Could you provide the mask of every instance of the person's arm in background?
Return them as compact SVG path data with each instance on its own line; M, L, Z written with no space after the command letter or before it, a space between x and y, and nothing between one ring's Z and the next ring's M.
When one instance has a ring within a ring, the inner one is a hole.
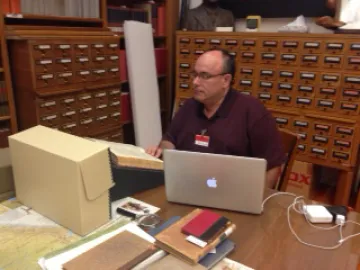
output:
M267 185L270 189L275 187L281 173L281 167L286 159L286 155L283 148L281 136L277 128L275 120L270 113L271 112L266 112L260 119L256 120L253 125L249 129L249 135L252 153L252 156L260 158L263 158L267 160L267 171L266 175Z

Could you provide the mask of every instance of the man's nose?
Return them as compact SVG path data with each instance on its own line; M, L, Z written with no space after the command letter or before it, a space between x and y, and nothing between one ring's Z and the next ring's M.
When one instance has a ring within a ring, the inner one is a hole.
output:
M193 80L193 84L195 85L199 85L199 80L198 76L195 76Z

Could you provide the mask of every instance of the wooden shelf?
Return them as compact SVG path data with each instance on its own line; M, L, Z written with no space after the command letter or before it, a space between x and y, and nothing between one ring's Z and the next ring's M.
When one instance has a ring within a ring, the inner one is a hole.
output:
M5 121L11 119L11 117L9 116L0 116L0 121Z

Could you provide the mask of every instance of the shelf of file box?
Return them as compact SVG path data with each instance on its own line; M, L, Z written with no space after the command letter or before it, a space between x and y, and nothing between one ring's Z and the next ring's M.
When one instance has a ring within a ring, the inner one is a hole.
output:
M163 170L149 169L138 168L134 167L120 166L113 155L111 155L111 167L113 180L115 184L110 190L110 200L111 202L127 197L132 196L137 193L158 187L164 184L164 174Z

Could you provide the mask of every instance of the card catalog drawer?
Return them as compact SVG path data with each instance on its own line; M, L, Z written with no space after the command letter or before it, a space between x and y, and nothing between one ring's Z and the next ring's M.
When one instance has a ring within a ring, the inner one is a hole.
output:
M279 94L277 94L276 97L276 105L282 107L293 107L293 102L294 104L293 97L291 95Z
M321 135L331 136L333 127L333 124L328 122L318 120L314 120L314 121L311 127L312 129L312 134L316 134Z
M180 62L179 67L180 70L178 71L183 72L190 72L191 70L191 64L188 62Z
M55 57L60 58L65 58L72 57L73 53L73 48L72 44L71 44L67 42L56 42L56 44L54 44L54 51Z
M309 132L310 126L311 124L309 120L305 118L297 117L295 117L292 122L292 129L297 132Z
M306 85L314 85L318 84L319 80L320 80L320 76L318 72L310 71L299 71L298 74L298 80L301 84Z
M120 49L119 42L118 40L115 40L106 44L106 54L117 54L119 49Z
M115 142L123 142L123 134L122 130L119 131L111 132L109 136L109 140Z
M196 60L206 51L202 49L194 49L193 52L193 59ZM188 61L192 59L190 57Z
M310 145L309 154L311 157L320 159L325 160L327 159L328 153L328 148L324 147L314 146L315 145Z
M272 52L269 52L265 53L261 53L260 56L260 63L265 64L275 65L277 63L278 59L278 53Z
M299 40L283 40L281 43L281 51L288 53L299 52L301 45Z
M119 86L120 87L115 87L108 90L108 95L109 101L120 101L121 99L121 87Z
M79 42L74 44L74 51L76 55L89 56L90 49L90 45L86 43L82 42Z
M325 99L333 99L335 100L337 98L339 90L336 88L326 87L322 87L322 86L317 89L316 97L318 98Z
M273 81L264 81L260 80L259 83L258 87L258 91L263 92L269 92L275 89L275 82Z
M86 136L96 130L96 126L95 123L94 118L86 118L84 119L80 119L79 122L79 128L80 126L79 132L82 136Z
M326 43L325 41L324 52L327 54L343 54L345 47L345 45L343 41L327 41Z
M35 59L42 58L52 58L54 55L53 48L53 44L47 41L42 42L44 43L40 43L34 44L32 46L32 52L33 56Z
M208 43L209 41L209 47L210 49L214 49L217 48L222 47L223 43L222 39L218 38L209 38Z
M340 86L341 82L341 74L339 73L331 73L323 72L322 74L321 72L320 83L322 86L331 87L335 88Z
M341 99L349 101L356 101L360 100L360 90L356 89L342 89L341 98Z
M278 127L281 128L291 129L291 124L293 121L293 117L291 115L283 114L275 112L272 113L272 114L275 120Z
M107 90L105 89L103 90L98 90L95 92L93 94L94 105L103 104L105 103L106 104L109 102Z
M342 124L336 124L334 130L334 137L339 138L345 139L348 140L352 140L353 136L355 132L355 131L354 127L349 126Z
M114 66L118 66L119 64L119 56L116 54L111 55L107 56L107 62L110 64L108 65Z
M346 59L344 66L345 69L350 70L359 70L360 64L360 56L347 56Z
M284 70L280 69L278 73L278 81L283 82L295 82L297 78L297 72L294 70Z
M351 152L349 151L342 151L332 150L331 159L332 161L340 163L349 164L350 164L351 160Z
M253 67L241 67L240 70L239 75L240 73L240 79L254 79L256 76L256 69Z
M101 80L105 80L103 79L107 78L108 73L106 69L102 68L100 69L96 69L92 70L92 74L95 81Z
M301 56L300 65L304 67L319 67L321 62L320 59L321 61L320 55L310 54L306 54Z
M268 68L264 68L260 67L259 70L259 79L262 80L273 80L271 81L277 80L277 70L275 69Z
M76 109L72 109L74 110L67 110L60 112L61 122L62 123L74 122L77 123L78 119L78 115Z
M104 129L110 126L111 122L110 120L110 116L107 114L103 114L105 115L101 115L94 118L95 122L95 125L97 130L100 129Z
M358 116L359 114L359 103L355 102L345 101L340 101L338 111L339 109L339 113L343 115Z
M191 44L192 40L190 38L186 37L178 37L178 41L177 43L179 46L179 48L188 48Z
M280 56L280 65L289 66L296 66L298 65L299 55L294 53L281 53Z
M343 61L343 56L335 55L324 55L323 60L323 67L329 69L339 69L342 67Z
M312 85L303 85L299 84L298 86L297 84L297 94L298 96L309 97L313 97L315 94L317 88L319 88Z
M269 52L279 51L279 42L278 40L270 39L263 39L262 41L261 39L260 47L262 51Z
M247 79L241 79L240 81L239 79L238 89L241 90L252 90L253 84L253 80Z
M108 102L110 112L119 111L120 111L121 105L121 104L120 100L111 100L113 101L109 101L109 104Z
M44 58L42 59L38 59L34 61L34 65L35 73L42 73L53 72L54 70L54 64L53 59L49 58L45 59Z
M193 48L201 49L206 50L209 48L208 42L206 38L201 38L197 37L199 38L193 38L193 42L192 44Z
M290 93L294 92L295 86L293 83L289 83L281 82L277 84L277 91L278 91L284 94L292 94Z
M77 103L76 96L68 95L70 96L62 96L58 98L59 110L61 111L65 110L69 110L76 109L77 107Z
M298 155L306 155L307 153L308 148L307 144L299 143L295 149L295 154Z
M104 42L100 42L101 41L91 44L91 53L92 57L94 57L98 55L104 55L106 52L106 46Z
M75 72L75 79L74 79L76 83L81 82L91 81L92 79L92 75L90 70L80 70Z
M336 150L339 151L351 151L352 141L350 140L346 140L339 138L334 138L333 141L332 146L331 148Z
M323 52L322 43L321 41L315 40L306 40L303 42L302 51L303 53L308 54L314 54L321 53Z
M311 144L314 145L324 147L328 147L330 143L330 138L327 136L320 135L316 134L313 134L310 139L309 138Z
M39 115L39 124L42 125L49 127L51 127L59 125L60 121L59 115L56 113L52 114L44 115Z
M91 93L82 93L77 96L77 100L79 105L79 107L91 107L95 104L94 103L93 97Z
M111 79L118 79L120 77L119 72L119 67L112 67L108 69L108 77Z
M56 74L57 84L60 85L67 85L73 83L74 76L73 72L69 72L71 71L67 72L63 72L59 73Z
M109 114L109 125L118 126L121 124L121 113L119 112L111 112L113 113Z
M240 93L248 96L252 96L252 91L250 90L238 90Z
M314 102L313 98L307 97L296 97L295 103L295 107L303 109L312 109L314 106Z
M189 60L191 57L191 50L187 47L185 48L180 48L179 53L179 59L185 60Z
M182 82L189 83L190 81L190 74L188 73L179 73L179 81Z
M237 51L240 45L240 40L235 39L231 38L226 38L224 41L224 47L229 51Z
M107 59L106 59L105 55L96 55L98 56L93 56L92 59L92 66L95 68L103 68L105 63L107 63Z
M56 113L58 111L59 107L58 101L54 98L55 99L36 99L37 107L38 107L39 115L44 115Z
M74 61L74 68L78 70L89 69L91 64L89 56L76 56Z
M335 100L327 99L316 99L315 104L315 109L322 112L327 112L332 113L336 111L337 107L337 103Z
M41 88L50 87L55 85L55 77L53 73L45 73L41 74L37 74L36 77L35 87L37 88Z
M73 65L72 58L59 58L55 60L55 63L54 68L56 72L72 71L73 67L72 69Z
M85 106L78 109L79 118L81 119L90 118L95 116L95 110L92 106L91 108L88 104L88 106Z
M178 91L181 93L190 93L191 88L190 83L186 82L181 82L183 83L179 83L178 87Z
M304 132L297 132L297 134L299 138L300 143L305 143L309 141L309 137L308 133Z
M257 47L258 44L256 43L258 42L257 39L243 39L240 45L240 50L243 51L255 51Z
M347 54L352 55L356 55L360 56L360 42L359 42L352 41L348 43Z
M60 126L60 130L69 134L77 135L79 133L79 129L78 122L70 122L68 123L63 124Z
M257 94L257 98L264 104L266 105L270 105L275 103L273 99L273 94L266 92L261 92Z
M343 84L344 88L356 89L360 89L360 76L355 74L344 74L344 79L343 77L344 82Z
M256 53L254 52L242 52L240 58L241 56L240 61L243 63L255 63L256 61Z

